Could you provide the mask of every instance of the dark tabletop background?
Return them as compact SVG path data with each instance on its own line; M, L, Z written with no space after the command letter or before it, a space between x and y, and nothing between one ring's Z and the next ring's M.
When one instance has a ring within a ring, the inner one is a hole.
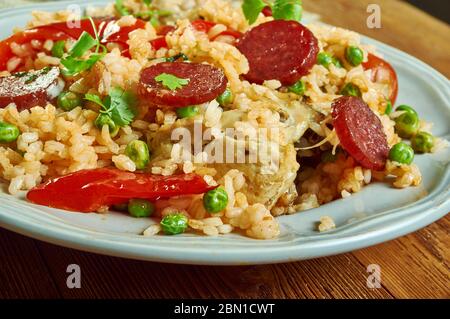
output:
M448 216L414 233L386 243L342 255L287 264L254 266L228 267L186 266L135 261L92 254L64 248L35 240L0 229L0 298L209 298L450 298L450 217ZM450 77L450 26L402 1L390 0L304 0L306 10L320 14L325 22L355 30L403 50L426 62L444 74ZM368 30L365 26L365 8L372 3L380 3L383 13L383 30ZM448 21L448 0L429 0L425 1L409 0L439 15L440 19ZM378 289L370 289L366 286L367 268L369 264L378 264L381 268L382 286ZM69 289L66 284L67 276L66 269L71 263L81 266L81 289Z
M450 23L450 0L406 0L406 1L436 17L442 20L447 23Z

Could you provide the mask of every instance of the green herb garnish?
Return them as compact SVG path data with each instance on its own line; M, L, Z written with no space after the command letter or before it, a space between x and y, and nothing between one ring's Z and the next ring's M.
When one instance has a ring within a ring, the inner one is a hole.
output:
M85 31L84 30L80 37L74 45L69 52L69 55L74 58L78 58L83 56L87 51L91 49L99 43L98 39L94 39L90 34Z
M272 7L273 17L278 20L289 20L300 21L302 17L303 10L302 5L302 0L275 0L275 1Z
M64 54L64 50L66 42L63 40L59 40L61 41L57 41L53 46L51 51L52 55L53 56L58 58L62 58Z
M114 122L118 126L122 127L128 125L132 122L136 115L136 97L130 92L125 91L118 87L112 89L109 95L102 100L98 95L92 94L86 94L85 97L86 100L96 103L102 107L101 114L105 114L109 116Z
M31 74L25 81L24 83L27 84L29 84L36 80L38 78L38 74Z
M25 72L26 71L22 72L18 72L11 74L14 76L18 78L21 78L29 74L27 73L29 72Z
M190 79L187 79L179 78L174 75L166 73L163 73L155 77L156 82L161 82L163 86L167 87L168 89L173 91L174 90L179 89L181 88L189 83Z
M250 25L253 24L257 19L259 15L266 6L271 7L274 19L279 20L289 20L300 21L303 13L302 4L302 0L276 0L270 3L262 0L244 0L242 7L243 12Z
M181 53L179 54L178 54L174 56L166 58L165 59L166 62L174 62L180 59L183 59L183 61L188 61L189 59L185 54Z
M64 67L62 74L66 76L73 76L77 74L90 69L93 65L104 57L107 51L106 47L101 44L101 40L94 22L91 17L89 19L92 25L95 37L94 39L89 33L84 31L71 49L66 57L61 59L61 63ZM95 47L95 53L91 54L87 59L83 59L82 56L89 51ZM101 50L103 52L98 52Z
M242 5L242 9L245 16L249 23L249 24L253 24L257 19L259 15L262 11L267 5L268 4L261 0L244 0L243 4Z
M40 73L41 71L41 75L44 75L50 72L51 68L50 66L48 66L44 67L43 69L41 69Z

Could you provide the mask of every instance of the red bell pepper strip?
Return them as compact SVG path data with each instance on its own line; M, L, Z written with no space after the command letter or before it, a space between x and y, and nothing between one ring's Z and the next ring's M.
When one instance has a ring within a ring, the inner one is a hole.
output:
M372 70L372 81L377 82L385 83L389 84L390 88L390 92L388 98L394 106L396 101L398 93L398 80L396 72L394 68L386 61L370 53L369 53L367 62L363 63L363 68L366 70Z
M168 48L168 45L164 36L163 37L159 37L150 41L151 44L154 50L156 51L162 48Z
M84 31L88 32L91 36L95 36L92 25L89 19L79 20L79 26L69 26L67 22L54 23L30 29L17 33L6 39L0 42L0 71L5 70L8 60L14 56L13 52L11 50L10 45L14 42L18 44L22 44L29 43L33 40L42 40L40 41L50 40L57 41L70 39L77 40ZM119 31L110 35L105 42L110 43L119 43L123 46L125 51L128 47L127 42L129 33L137 29L145 28L145 21L137 19L136 23L131 26L121 27ZM102 35L104 31L105 27L108 22L113 21L113 18L99 18L97 19L93 19L94 23L99 30L99 34Z
M217 24L215 23L203 20L196 20L191 23L195 30L202 32L208 33L211 29L213 27ZM227 28L227 30L222 32L214 38L212 40L216 38L221 35L228 35L232 36L238 40L241 36L242 38L242 33L233 29L229 28Z
M158 50L162 48L168 48L168 45L165 38L167 34L177 29L173 26L168 25L166 26L162 26L157 29L157 35L161 37L159 37L152 40L150 42L154 50Z
M160 26L157 30L157 35L164 36L165 36L169 33L172 32L177 29L173 26L169 25L164 25L166 26Z
M207 184L201 176L194 174L188 174L168 176L155 175L143 173L131 173L109 168L101 168L103 169L83 170L53 179L30 190L27 195L27 199L33 203L50 207L81 212L95 212L106 207L127 202L131 199L146 199L152 201L183 195L202 194L214 188Z

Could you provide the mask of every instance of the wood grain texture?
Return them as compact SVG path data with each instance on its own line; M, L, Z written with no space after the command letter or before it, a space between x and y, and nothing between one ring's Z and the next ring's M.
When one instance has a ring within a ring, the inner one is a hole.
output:
M450 215L415 233L390 242L344 255L287 264L243 267L214 267L171 265L128 260L85 253L32 240L5 230L0 230L0 298L48 298L60 296L66 298L450 298L449 232L450 226ZM357 31L392 45L425 61L446 75L450 76L450 55L449 26L401 1L393 0L304 0L306 9L321 14L323 21ZM366 27L366 8L369 3L376 3L381 5L383 29L371 30ZM77 264L81 266L82 289L68 289L66 285L67 274L66 269L69 264ZM369 290L366 285L367 266L371 264L378 264L381 268L382 288Z
M353 30L393 46L418 58L429 64L448 77L450 76L450 26L405 2L397 0L360 0L356 1L342 0L318 0L308 1L303 2L306 10L319 14L324 22L337 26ZM381 29L369 29L366 22L368 17L367 8L369 4L378 4L381 9Z
M185 266L132 261L80 252L42 243L38 244L45 259L49 261L50 272L63 296L67 298L89 297L94 298L137 298L142 297L153 298L158 297L187 298L393 298L386 289L368 289L366 285L366 268L351 254L296 263L276 265L229 267ZM67 289L65 268L72 263L80 265L82 272L82 289ZM352 289L348 289L348 284L352 282Z
M42 257L37 247L37 242L33 240L13 233L5 230L0 230L0 298L56 298L60 296L53 279L49 271L45 261Z

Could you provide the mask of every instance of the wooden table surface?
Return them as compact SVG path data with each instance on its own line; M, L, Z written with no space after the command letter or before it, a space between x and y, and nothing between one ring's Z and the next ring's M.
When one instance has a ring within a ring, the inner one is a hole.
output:
M97 255L59 247L21 236L5 230L0 230L0 298L211 298L415 298L450 298L449 238L450 220L448 216L417 232L393 241L350 253L332 257L279 265L230 267L184 266L135 261ZM392 0L304 0L306 9L321 14L323 21L358 31L399 48L423 60L437 69L448 77L450 73L450 27L403 2ZM366 26L366 9L368 3L380 3L382 10L382 29L369 30ZM69 264L77 264L81 266L82 289L68 289L66 283L67 276L66 269ZM366 284L367 268L371 264L380 264L382 285L380 289L369 289Z

